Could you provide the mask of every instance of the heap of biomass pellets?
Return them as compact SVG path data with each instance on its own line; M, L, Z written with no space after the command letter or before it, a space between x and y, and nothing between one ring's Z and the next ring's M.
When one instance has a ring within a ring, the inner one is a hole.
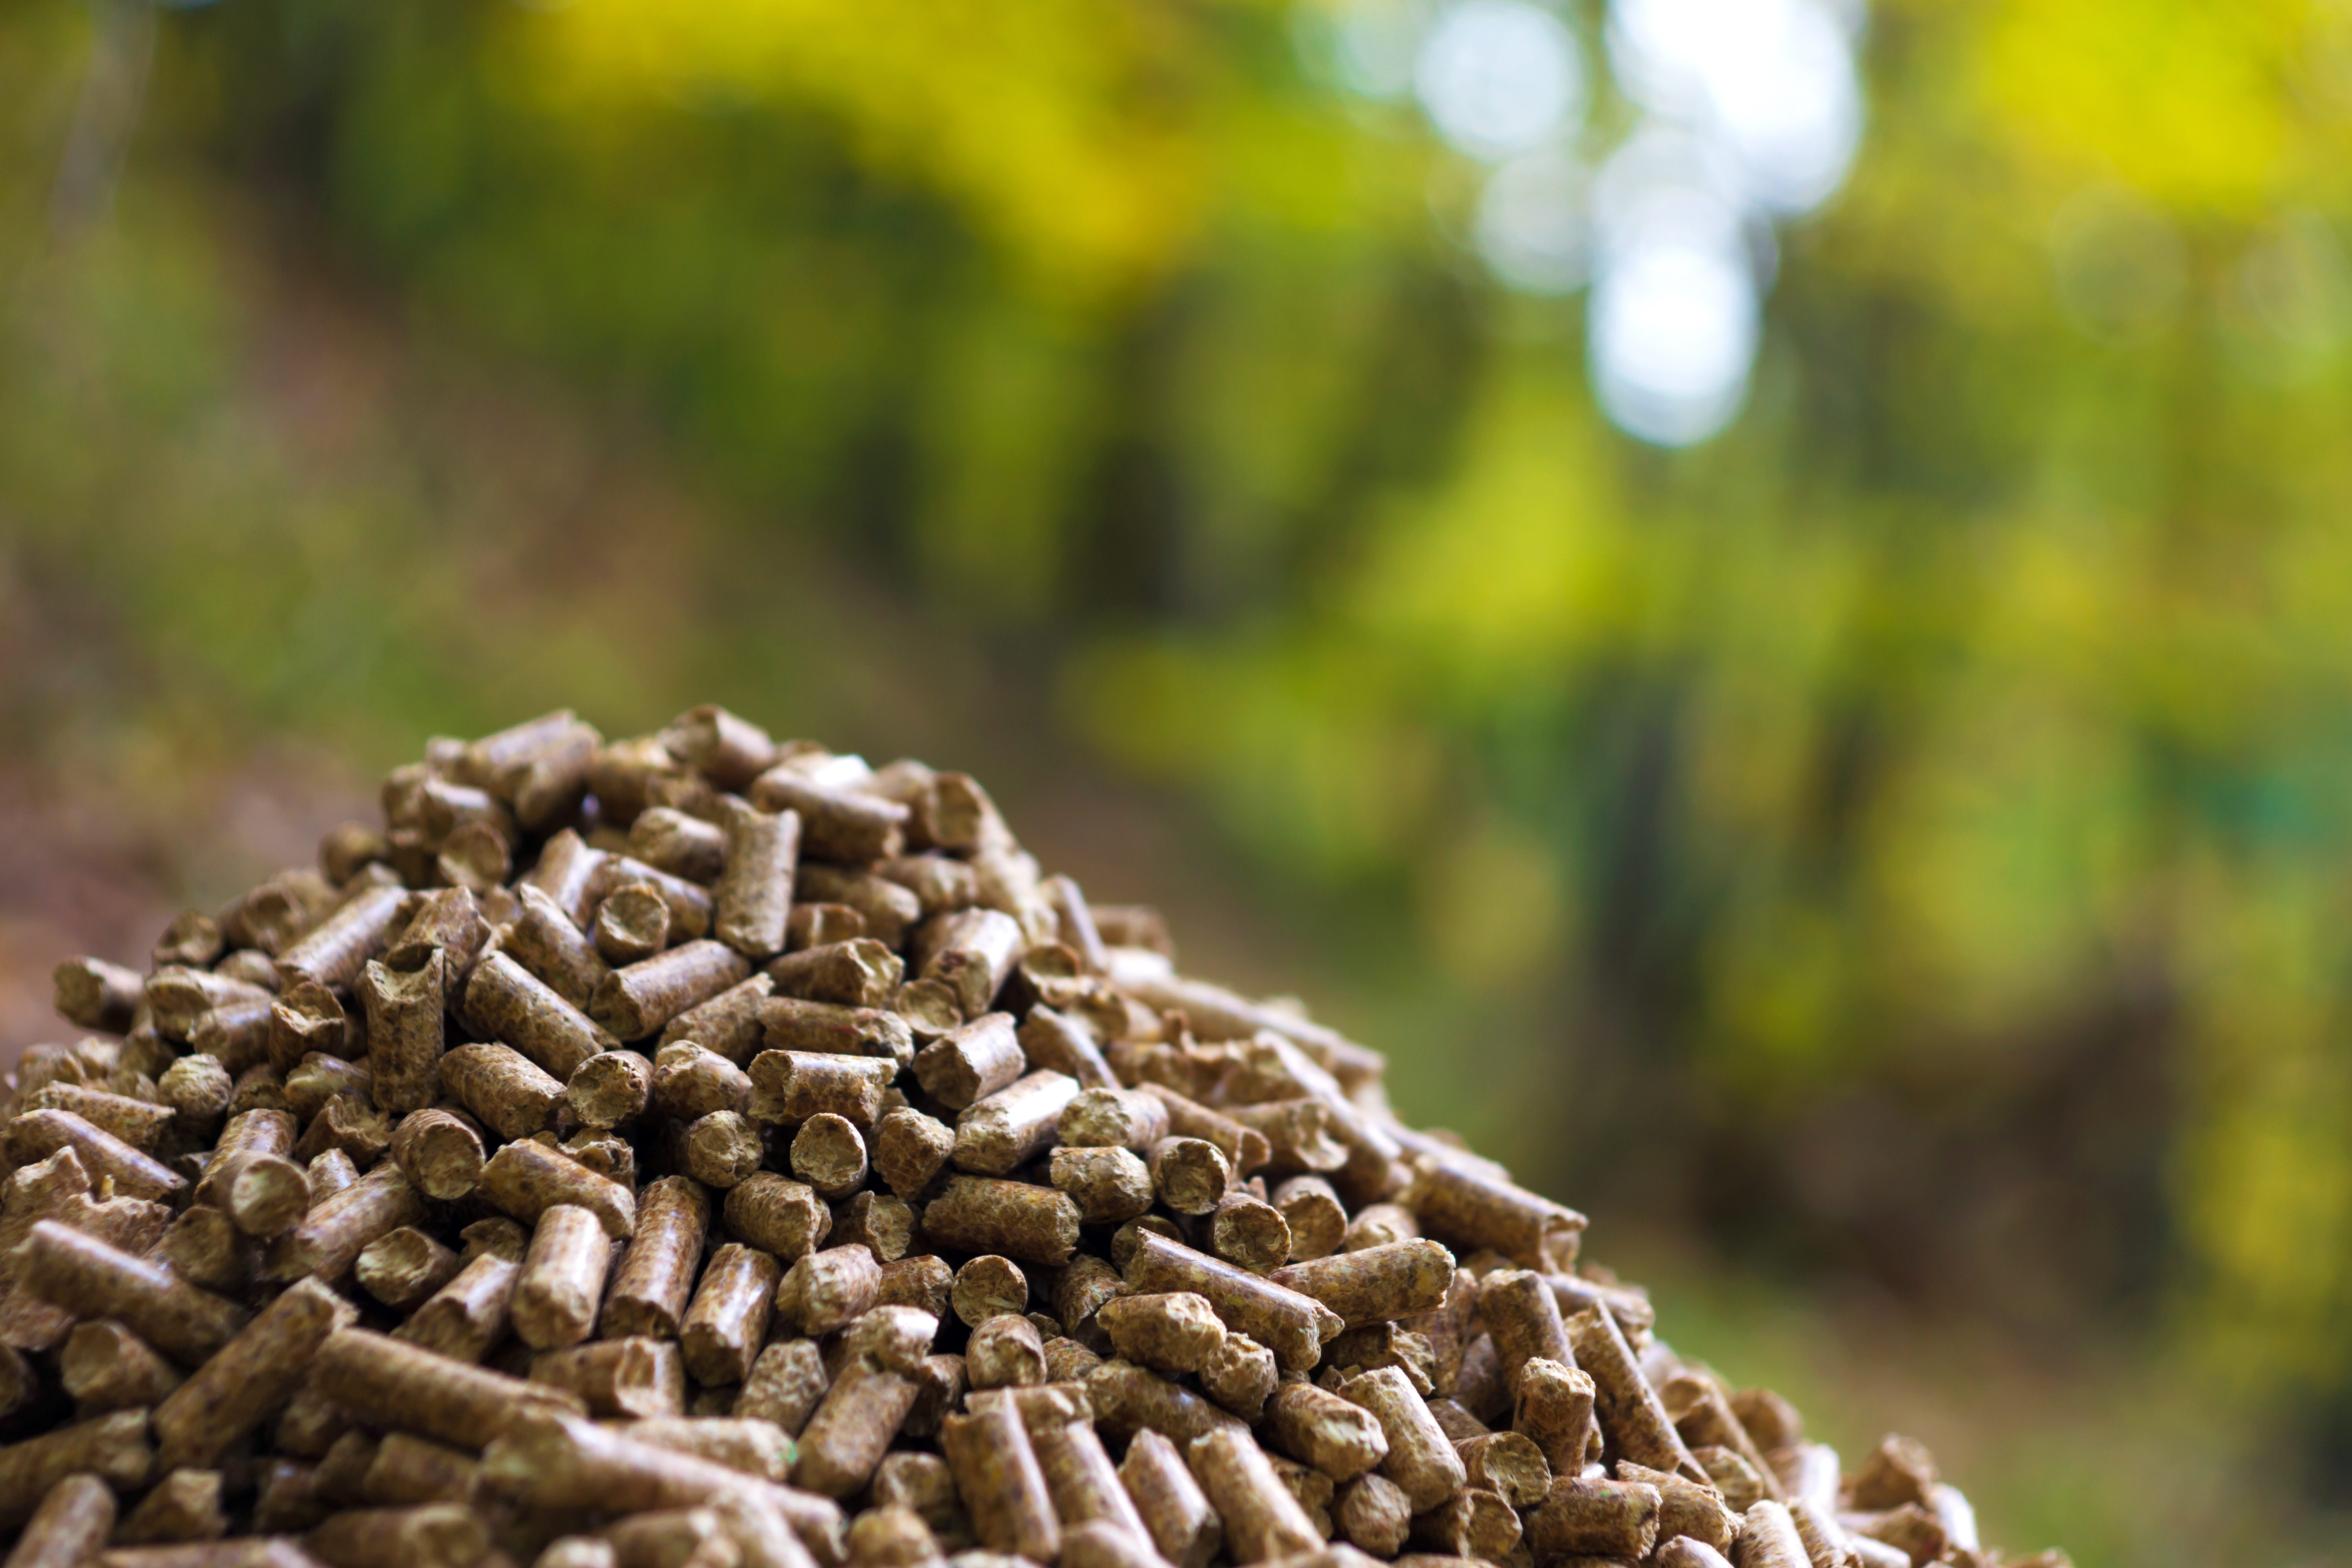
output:
M333 1568L1207 1568L1656 1563L1662 1568L2063 1564L1980 1549L1969 1506L1916 1443L1892 1437L1849 1472L1784 1401L1672 1353L1642 1291L1577 1258L1585 1218L1386 1105L1380 1057L1305 1016L1185 975L1154 911L1090 903L1067 877L1043 877L972 778L902 761L879 769L702 708L655 735L611 742L565 711L471 742L438 742L383 785L384 826L331 832L319 859L165 931L146 973L83 957L57 971L58 1010L92 1037L25 1051L0 1124L0 1531L20 1532L9 1568L333 1564Z

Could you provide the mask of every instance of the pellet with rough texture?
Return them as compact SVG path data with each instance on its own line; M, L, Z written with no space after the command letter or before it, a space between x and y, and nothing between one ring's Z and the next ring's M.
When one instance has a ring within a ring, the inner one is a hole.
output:
M905 1066L916 1053L916 1039L908 1021L893 1010L847 1006L771 994L759 1006L764 1042L768 1048L803 1053L887 1058L896 1068Z
M473 1191L486 1160L481 1133L462 1116L440 1108L428 1108L411 1111L394 1129L387 1152L415 1186L429 1199L450 1203Z
M467 1261L457 1274L394 1331L394 1336L457 1360L478 1363L506 1332L509 1320L512 1291L520 1259L520 1250L511 1258L486 1251Z
M98 1474L78 1473L66 1476L51 1485L28 1519L6 1563L7 1568L78 1568L97 1559L113 1530L117 1510L113 1491Z
M586 1209L562 1203L551 1205L538 1216L531 1241L516 1279L509 1309L516 1335L535 1350L566 1349L587 1339L594 1328L611 1260L612 1242L597 1215Z
M773 980L776 994L854 1008L881 1008L889 1006L904 979L903 963L894 951L876 940L860 936L825 944L803 948L770 962L763 971Z
M881 1368L862 1358L851 1361L832 1383L802 1431L793 1483L829 1497L845 1497L866 1485L913 1406L919 1391L916 1381L905 1374Z
M407 1431L463 1448L478 1449L530 1412L584 1410L584 1401L571 1392L511 1377L395 1339L356 1328L343 1328L330 1335L318 1352L311 1373L320 1390L362 1420L387 1429Z
M1020 1418L1009 1406L1001 1405L982 1413L948 1417L941 1427L940 1443L982 1544L994 1551L1014 1553L1043 1563L1051 1563L1060 1552L1060 1524L1043 1473Z
M1203 1568L1217 1554L1223 1539L1222 1521L1175 1445L1158 1432L1145 1429L1135 1436L1119 1468L1119 1479L1162 1557L1177 1568Z
M15 1258L16 1276L22 1287L80 1317L118 1319L161 1352L185 1366L196 1366L216 1353L250 1319L244 1308L182 1282L165 1268L118 1250L100 1239L52 1220L37 1220Z
M369 1170L353 1184L311 1209L300 1222L272 1244L264 1267L268 1278L289 1280L313 1275L330 1281L342 1278L369 1242L403 1226L416 1225L426 1218L425 1200L395 1163L384 1162Z
M1206 1297L1227 1327L1244 1332L1272 1350L1286 1370L1309 1372L1320 1359L1322 1341L1339 1331L1341 1320L1322 1303L1284 1286L1148 1232L1139 1233L1124 1273L1129 1288L1139 1291L1193 1291Z
M0 1447L0 1530L13 1530L27 1522L55 1486L70 1476L89 1472L121 1491L135 1488L146 1481L154 1459L148 1438L149 1411L130 1408L67 1426Z
M881 1114L883 1095L897 1077L898 1068L892 1058L771 1049L753 1058L750 1071L755 1091L749 1113L756 1121L795 1126L817 1113L838 1114L861 1128L874 1125Z
M464 1014L478 1032L521 1053L559 1082L568 1078L584 1058L619 1044L614 1036L503 952L491 954L477 965L464 993Z
M441 1059L440 1073L444 1090L502 1139L522 1139L553 1125L565 1093L562 1084L521 1053L502 1044L468 1044L448 1051Z
M563 1153L526 1139L506 1144L487 1163L476 1189L494 1208L527 1225L535 1223L546 1208L556 1204L572 1204L595 1213L607 1236L618 1239L627 1237L635 1225L635 1197L630 1189L602 1176Z
M660 1338L674 1337L690 1297L710 1219L711 1205L708 1191L688 1177L669 1176L652 1182L640 1193L628 1248L604 1303L602 1321L604 1331L611 1336L649 1335Z
M517 889L520 911L509 930L500 950L575 1010L583 1011L611 968L592 939L548 893L527 884Z
M413 1226L402 1226L374 1239L360 1251L353 1266L353 1277L363 1290L387 1308L403 1313L421 1304L455 1276L462 1265L458 1255L426 1233Z
M989 1012L925 1047L913 1057L913 1072L924 1090L945 1106L960 1110L1009 1086L1021 1077L1026 1064L1011 1015Z
M614 971L600 983L589 1010L593 1020L623 1041L637 1041L659 1033L670 1020L736 985L749 976L749 963L740 953L720 942L695 940Z
M1227 1429L1210 1434L1193 1444L1188 1456L1190 1468L1222 1523L1225 1548L1236 1563L1252 1563L1318 1549L1324 1542L1292 1493L1279 1480L1266 1457L1244 1430Z
M958 1174L948 1178L940 1193L924 1208L923 1222L926 1234L939 1244L970 1253L996 1253L1022 1262L1060 1267L1068 1262L1077 1244L1081 1219L1076 1204L1062 1193L1017 1182Z
M731 1242L715 1250L680 1325L680 1341L688 1373L703 1384L737 1384L745 1380L763 1343L781 1269L774 1256Z

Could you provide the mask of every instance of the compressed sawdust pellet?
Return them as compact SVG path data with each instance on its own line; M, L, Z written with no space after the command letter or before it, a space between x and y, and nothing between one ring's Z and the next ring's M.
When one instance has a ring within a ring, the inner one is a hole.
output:
M973 779L902 761L878 770L705 707L655 734L611 742L564 710L471 742L439 741L385 783L383 829L345 824L320 844L320 870L284 870L225 908L175 918L141 972L88 957L58 969L59 1012L95 1038L27 1049L0 1116L10 1195L0 1210L0 1410L20 1436L0 1447L0 1529L25 1528L14 1562L141 1564L537 1562L543 1568L926 1568L1211 1566L1612 1563L1677 1568L2034 1564L1979 1549L1972 1513L1918 1445L1891 1438L1848 1473L1776 1394L1731 1387L1660 1342L1646 1296L1579 1263L1585 1217L1386 1109L1379 1056L1305 1016L1181 973L1164 921L1043 874Z

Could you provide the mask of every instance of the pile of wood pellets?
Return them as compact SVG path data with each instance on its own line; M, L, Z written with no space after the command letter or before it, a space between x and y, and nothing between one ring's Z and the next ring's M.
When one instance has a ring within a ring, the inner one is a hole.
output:
M1386 1103L1381 1058L1284 1001L1255 1000L1185 974L1153 910L1097 903L1023 850L975 780L905 760L878 768L705 707L652 735L612 742L566 710L469 742L436 741L383 785L383 826L334 829L318 858L165 930L145 972L83 957L57 970L58 1010L88 1037L25 1050L0 1123L0 1531L16 1535L8 1568L1159 1568L1657 1564L1659 1568L2060 1568L1981 1548L1969 1506L1917 1443L1892 1436L1849 1469L1783 1400L1671 1352L1643 1291L1578 1258L1585 1220L1442 1132L1412 1131Z

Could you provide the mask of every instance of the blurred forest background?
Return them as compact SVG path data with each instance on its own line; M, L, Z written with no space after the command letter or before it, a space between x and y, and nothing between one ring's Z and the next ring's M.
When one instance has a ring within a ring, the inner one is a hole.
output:
M1198 969L1312 1004L1392 1058L1397 1100L1596 1215L1591 1250L1659 1289L1666 1335L1745 1380L1775 1380L1850 1450L1900 1425L1931 1442L2000 1542L2107 1565L2352 1563L2352 6L2342 0L1986 0L1329 3L344 0L15 0L0 16L0 1015L9 1047L47 1036L47 967L68 950L138 960L164 919L292 860L431 732L474 733L564 703L619 735L719 700L785 733L980 772L1042 855L1106 898L1162 900ZM1759 16L1786 34L1761 86L1727 77Z

